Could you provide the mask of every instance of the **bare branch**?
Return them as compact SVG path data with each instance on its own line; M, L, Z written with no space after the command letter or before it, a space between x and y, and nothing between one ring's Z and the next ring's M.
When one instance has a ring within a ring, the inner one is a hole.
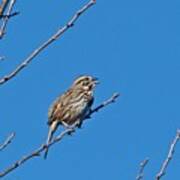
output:
M136 180L142 180L144 176L144 169L148 162L149 162L149 158L146 158L145 160L140 163L140 168L138 174L136 178Z
M180 139L180 129L178 129L175 137L170 146L169 151L167 157L163 163L159 172L156 176L156 180L159 180L165 175L166 171L167 168L169 164L173 157L175 150L175 148L177 144Z
M110 98L106 101L105 101L101 104L92 110L91 111L89 115L88 116L89 116L95 112L97 112L102 108L108 105L109 104L116 102L114 101L121 95L118 93L114 93L111 98ZM88 118L90 117L86 117Z
M7 11L6 16L5 15L4 18L2 13L1 15L3 18L2 27L1 25L0 32L0 38L4 38L3 37L5 33L5 29L6 29L9 18L12 17L11 14L13 7L16 2L16 0L12 0L9 2L9 6Z
M22 63L15 68L12 72L0 79L0 83L1 85L8 81L14 77L22 70L39 54L52 43L57 40L57 39L61 37L61 35L65 33L66 31L72 27L82 14L92 6L96 3L95 2L94 0L91 0L86 4L79 10L75 13L75 14L66 25L61 28L46 41L42 44L29 55Z
M6 139L3 144L0 145L0 151L4 150L12 141L15 136L15 133L14 132L10 134Z
M36 157L40 156L42 152L48 148L56 143L61 141L65 136L71 134L76 131L76 127L74 124L74 126L68 129L66 129L62 132L56 137L47 145L48 144L43 144L38 148L29 154L24 156L19 160L18 160L3 171L0 173L0 177L4 177L5 176L14 170L19 167L24 163L33 158ZM117 93L111 97L95 108L91 111L87 117L89 118L93 113L97 112L96 108L97 109L99 110L103 108L111 103L115 102L118 96Z

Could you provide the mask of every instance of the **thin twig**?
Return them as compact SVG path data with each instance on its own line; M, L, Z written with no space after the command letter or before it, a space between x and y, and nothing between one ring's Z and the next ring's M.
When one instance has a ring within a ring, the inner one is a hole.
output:
M5 176L14 170L19 167L24 163L33 158L36 157L40 156L42 152L51 146L60 141L67 135L72 134L76 130L75 126L69 129L66 129L53 139L50 144L43 144L38 148L32 152L27 155L23 156L20 160L18 160L7 168L0 173L0 177L4 177ZM91 117L89 116L98 111L96 111L97 107L98 109L99 110L103 108L111 103L115 102L118 96L113 95L112 97L108 99L98 106L91 111L87 117Z
M5 14L4 14L0 16L0 18L11 18L12 17L20 14L20 12L14 12L9 15Z
M144 169L148 162L149 162L149 158L146 158L145 160L140 163L140 168L138 174L136 178L136 180L142 180L144 176Z
M167 157L164 161L159 172L156 176L156 180L159 180L165 175L166 171L167 168L169 164L173 157L175 150L177 144L180 139L180 129L178 129L175 137L170 146L169 151Z
M106 101L105 101L101 104L92 110L91 111L89 115L87 116L89 116L95 112L97 112L102 108L108 105L109 104L114 103L112 102L116 102L114 101L121 95L118 93L114 93L111 98L110 98Z
M3 18L2 27L1 25L0 32L0 38L4 38L2 37L4 36L7 25L9 18L10 16L11 18L11 14L14 4L15 6L16 0L11 0L9 4L8 11L7 9L6 17Z
M0 145L0 151L4 150L12 141L15 136L15 133L14 132L10 134L6 139L3 144Z
M2 0L0 7L0 19L1 19L5 11L7 6L10 1L11 0Z
M36 56L52 43L57 40L57 39L61 37L61 35L65 33L68 29L72 27L82 14L92 6L96 3L95 2L94 0L91 0L86 4L79 10L75 13L75 14L66 25L61 28L46 41L42 44L29 55L22 63L15 68L12 72L0 79L0 83L1 85L8 81L14 77L32 61Z

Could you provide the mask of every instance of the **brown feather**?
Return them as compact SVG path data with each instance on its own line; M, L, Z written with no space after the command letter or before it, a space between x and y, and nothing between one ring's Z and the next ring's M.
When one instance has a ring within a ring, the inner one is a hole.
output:
M93 95L93 91L97 81L98 80L90 76L81 76L74 81L72 85L66 92L56 99L50 108L48 114L48 124L50 127L47 142L48 145L52 139L52 137L59 124L63 125L66 124L68 125L66 126L70 126L77 122L79 123L78 126L79 127L81 126L82 122L87 114L91 109L94 99ZM47 149L45 155L46 158L47 154L48 149Z

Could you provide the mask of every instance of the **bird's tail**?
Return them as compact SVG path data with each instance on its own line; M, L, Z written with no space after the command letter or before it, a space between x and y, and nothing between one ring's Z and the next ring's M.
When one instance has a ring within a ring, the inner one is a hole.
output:
M53 135L55 131L57 128L57 123L55 122L53 123L52 124L49 129L48 136L46 142L46 144L47 148L45 150L44 159L46 159L48 154L48 151L49 147L48 147L53 137Z

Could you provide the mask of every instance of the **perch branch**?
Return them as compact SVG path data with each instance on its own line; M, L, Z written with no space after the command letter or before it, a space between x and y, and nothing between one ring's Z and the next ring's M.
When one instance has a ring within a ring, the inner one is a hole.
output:
M144 169L147 164L149 161L149 160L147 157L145 160L140 163L140 168L138 174L136 178L136 180L142 180L144 176Z
M3 37L5 33L5 29L6 29L9 18L15 15L17 15L17 13L14 13L11 15L12 10L16 2L16 0L11 0L9 3L9 5L6 15L1 14L1 15L3 18L2 27L1 25L0 32L0 39L3 38Z
M90 0L87 4L84 5L81 9L77 11L73 17L72 17L66 25L61 28L46 41L42 44L36 49L20 64L10 73L7 75L6 75L0 79L0 83L1 85L8 81L14 77L26 67L27 67L30 62L47 47L52 43L57 40L57 39L61 37L61 35L65 33L66 31L72 27L82 14L92 6L96 3L95 2L94 0Z
M0 176L1 178L5 176L29 160L35 157L36 157L40 156L43 151L48 147L48 148L56 143L61 141L66 135L72 134L76 130L75 126L69 129L66 129L57 136L47 145L48 144L43 144L38 148L29 154L24 156L19 160L18 160L7 168L4 171L0 172ZM99 111L101 109L103 108L111 103L116 102L114 101L118 98L118 94L116 93L111 97L95 108L91 111L87 117L91 117L89 116L98 111L96 111L97 107Z
M101 109L109 104L114 103L112 102L116 102L114 101L121 95L118 93L114 93L111 98L110 98L106 101L105 101L101 104L92 110L91 111L89 115L87 116L89 116L95 112L97 112Z
M10 134L6 139L3 144L0 145L0 151L4 150L7 146L11 143L15 136L15 133L14 132Z
M175 150L175 148L177 144L180 139L180 129L178 129L175 137L170 146L169 151L167 157L164 161L159 172L156 176L156 180L159 180L165 175L166 171L167 168L169 164L173 157Z

